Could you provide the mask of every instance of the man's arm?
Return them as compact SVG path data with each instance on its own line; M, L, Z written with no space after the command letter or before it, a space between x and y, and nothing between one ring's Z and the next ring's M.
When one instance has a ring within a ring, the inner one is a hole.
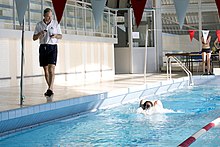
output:
M34 41L38 39L42 36L43 38L45 31L42 31L37 34L35 34L34 33L33 38Z
M52 38L61 39L62 39L62 34L54 34L52 37Z

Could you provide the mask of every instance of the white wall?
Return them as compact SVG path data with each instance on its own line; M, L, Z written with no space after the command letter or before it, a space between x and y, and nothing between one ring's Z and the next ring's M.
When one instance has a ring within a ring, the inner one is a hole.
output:
M195 39L193 39L191 43L189 35L176 35L164 33L162 34L163 46L163 52L197 52L201 50L200 48L199 50L199 42Z
M162 33L163 50L163 66L167 66L166 65L165 63L167 59L165 55L166 53L181 52L198 52L202 50L199 47L199 41L193 38L191 42L190 39L189 35L176 35L172 34Z
M61 39L58 46L58 60L56 68L56 74L55 83L69 81L76 85L84 83L97 82L101 80L107 80L112 79L115 73L114 60L114 44L118 40L110 38L92 37L83 36L65 35L64 33L62 41ZM20 81L21 58L21 31L17 30L7 30L3 29L5 30L0 30L0 46L1 50L0 57L0 87L14 86L18 86ZM39 65L39 52L38 54L39 42L37 41L32 41L33 32L25 32L25 49L24 80L24 84L33 84L45 82L44 79L44 74L42 69Z

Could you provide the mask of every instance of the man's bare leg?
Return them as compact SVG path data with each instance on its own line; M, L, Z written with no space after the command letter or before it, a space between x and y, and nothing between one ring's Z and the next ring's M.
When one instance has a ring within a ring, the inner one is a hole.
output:
M53 91L54 82L55 76L55 65L53 64L49 64L48 66L49 80L48 85L48 89L52 90Z
M53 89L55 74L55 65L51 64L50 64L47 66L42 67L44 68L45 77L46 83L47 81L48 88L45 94L43 95L48 96L54 95L53 94Z
M44 69L45 79L48 86L49 88L49 77L48 66L44 66L43 69Z

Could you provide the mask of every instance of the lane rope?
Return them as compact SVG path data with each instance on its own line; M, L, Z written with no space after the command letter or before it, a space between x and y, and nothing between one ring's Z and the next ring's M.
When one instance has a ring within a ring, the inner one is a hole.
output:
M185 141L178 145L178 147L187 147L189 146L194 142L202 135L212 128L220 124L220 117L218 117L218 118L214 120L205 126L201 129L185 140Z

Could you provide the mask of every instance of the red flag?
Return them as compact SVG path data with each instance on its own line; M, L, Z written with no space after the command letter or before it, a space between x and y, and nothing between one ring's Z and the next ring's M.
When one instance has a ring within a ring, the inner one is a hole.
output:
M220 30L216 30L216 34L218 38L218 42L220 42Z
M65 6L67 0L52 0L52 1L54 8L58 23L60 23L63 13Z
M195 30L190 30L188 31L190 36L190 37L191 42L194 37L195 31Z
M143 12L145 7L145 5L147 1L148 0L131 0L132 5L134 12L135 19L137 27L138 27L141 21Z
M215 0L218 10L219 16L220 18L220 0Z

